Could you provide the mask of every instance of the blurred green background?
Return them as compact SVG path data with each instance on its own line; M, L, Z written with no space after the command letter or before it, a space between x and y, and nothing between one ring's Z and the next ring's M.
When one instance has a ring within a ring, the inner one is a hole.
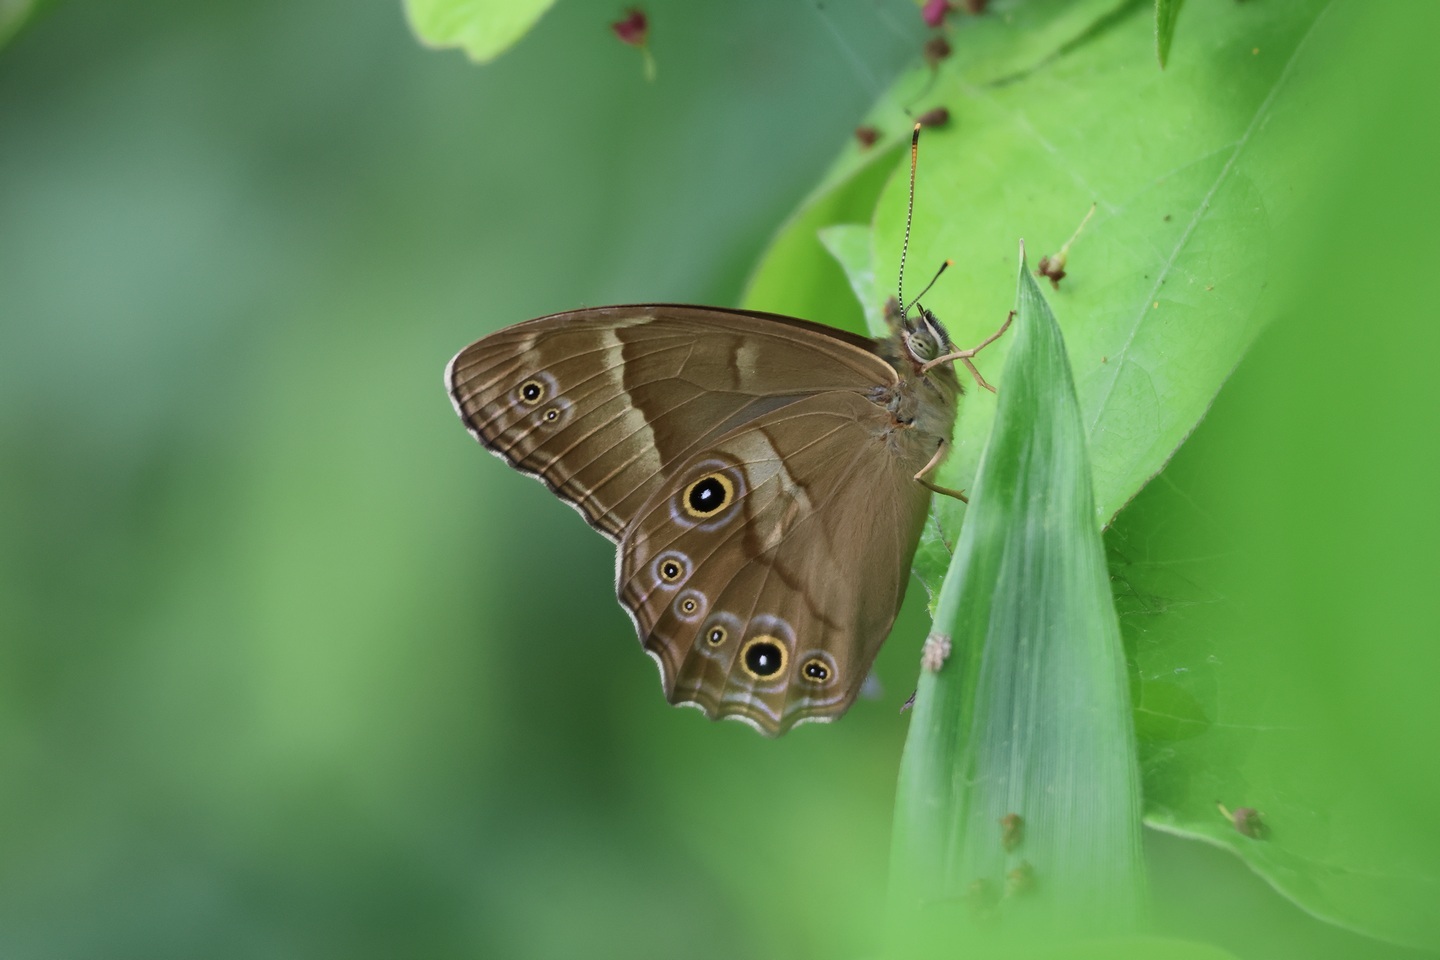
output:
M539 486L484 454L455 419L440 378L447 359L469 341L511 322L585 304L653 300L734 303L758 250L849 136L856 118L918 45L922 24L903 3L830 12L774 2L650 4L661 83L644 83L639 56L609 35L612 3L562 2L516 50L484 69L415 43L398 3L140 2L59 3L0 53L0 589L5 647L0 689L0 956L570 956L830 954L868 930L881 892L908 671L891 669L887 702L863 705L835 736L798 735L776 742L669 707L613 593L613 549ZM893 662L913 663L924 628L915 622L894 643Z
M778 741L668 707L612 591L612 547L542 489L483 454L454 419L439 378L446 359L471 339L520 319L581 305L658 299L733 305L760 250L924 37L912 4L649 3L660 82L644 84L638 55L607 34L621 7L583 0L562 1L516 49L483 69L414 43L397 3L76 1L54 5L0 54L0 957L861 956L878 951L894 781L924 621L917 596L877 666L885 691L832 727L806 727ZM1383 75L1381 109L1348 105L1332 168L1284 315L1300 318L1269 340L1201 430L1185 486L1231 493L1220 514L1256 561L1250 598L1280 625L1311 612L1305 631L1272 630L1276 659L1316 705L1340 705L1332 746L1379 804L1358 808L1402 839L1435 812L1435 338L1426 280L1435 256L1435 77L1405 77ZM1149 833L1157 914L1166 929L1266 956L1406 956L1310 919L1221 852ZM1431 21L1389 5L1402 32L1374 31L1368 62L1419 64Z

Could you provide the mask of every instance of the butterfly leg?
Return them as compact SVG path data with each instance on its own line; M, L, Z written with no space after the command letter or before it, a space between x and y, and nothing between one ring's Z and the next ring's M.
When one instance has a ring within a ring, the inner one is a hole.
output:
M927 464L915 474L914 479L928 489L935 493L952 497L968 504L968 498L963 491L941 486L926 479L925 475L937 467L942 460L949 447L949 442L942 440L935 453Z
M997 389L988 383L970 360L1006 332L1014 319L1015 311L1011 310L998 330L977 346L964 350L954 352L937 357L925 363L919 371L923 374L940 363L959 361L965 365L980 386L995 393Z

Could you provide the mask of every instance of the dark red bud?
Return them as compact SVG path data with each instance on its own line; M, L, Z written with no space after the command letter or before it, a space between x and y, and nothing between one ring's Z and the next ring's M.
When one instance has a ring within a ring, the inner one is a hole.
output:
M648 38L648 18L642 10L636 8L629 11L624 19L611 24L611 28L618 39L627 44L637 47L644 47Z
M932 67L950 56L952 52L952 47L945 37L937 35L929 39L923 47L923 57Z

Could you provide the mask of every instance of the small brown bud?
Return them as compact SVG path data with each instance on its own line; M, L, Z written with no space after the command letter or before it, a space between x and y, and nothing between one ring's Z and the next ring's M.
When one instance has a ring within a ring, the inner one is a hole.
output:
M1065 266L1066 258L1063 252L1058 254L1043 256L1037 265L1036 274L1049 279L1054 289L1058 289L1059 283L1066 275Z
M936 107L920 115L915 120L924 127L943 127L949 123L950 115L948 109L944 107Z
M937 35L932 37L924 44L923 55L926 62L933 68L951 55L953 51L951 45L944 36Z

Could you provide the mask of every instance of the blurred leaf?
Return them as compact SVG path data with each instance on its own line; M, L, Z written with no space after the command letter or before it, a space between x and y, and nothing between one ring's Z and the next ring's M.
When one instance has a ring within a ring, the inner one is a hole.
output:
M1052 948L1025 952L1023 960L1235 960L1235 954L1209 944L1173 939L1143 936L1099 939Z
M2 47L15 37L20 31L41 9L54 0L0 0L0 47Z
M882 336L888 333L883 315L886 296L878 285L872 268L870 254L870 227L858 224L836 224L819 229L819 241L840 265L858 302L862 305L865 317L865 328L873 336Z
M1240 554L1257 546L1223 520L1228 511L1215 497L1212 463L1237 461L1234 444L1225 438L1254 414L1259 387L1247 361L1238 395L1223 394L1212 415L1161 476L1122 512L1106 537L1121 623L1141 688L1136 714L1145 791L1145 821L1149 826L1229 849L1304 909L1323 919L1391 941L1432 948L1440 942L1432 904L1440 900L1440 882L1431 863L1385 841L1375 819L1389 816L1367 791L1355 791L1355 767L1338 761L1301 689L1276 679L1295 675L1294 646L1285 645L1234 598L1249 593ZM1264 827L1259 837L1245 836L1217 807L1217 800L1231 810L1245 806L1259 811ZM1275 357L1275 347L1263 340L1254 357L1265 368Z
M1158 478L1121 512L1106 537L1121 623L1139 687L1137 714L1148 825L1229 850L1311 915L1375 937L1432 951L1440 947L1440 838L1434 820L1440 776L1428 761L1440 715L1430 691L1440 664L1433 641L1440 619L1433 545L1440 536L1440 515L1431 492L1440 481L1440 456L1416 437L1431 435L1438 388L1428 369L1440 343L1423 286L1396 280L1395 269L1433 260L1437 243L1428 223L1410 215L1415 189L1440 158L1440 135L1409 121L1415 102L1433 101L1440 79L1422 51L1433 29L1400 29L1404 8L1338 5L1317 24L1292 77L1301 102L1326 105L1324 122L1275 115L1272 135L1330 163L1293 166L1292 191L1308 200L1309 212L1278 237L1283 259L1271 273L1287 310L1247 358L1207 419ZM1265 826L1258 836L1245 836L1216 807L1257 809ZM1368 334L1364 318L1379 310L1386 316L1382 333Z
M972 507L939 599L932 644L947 636L953 649L941 670L923 670L901 766L892 873L897 906L908 915L928 902L960 904L961 913L996 913L1005 932L1123 933L1133 929L1140 911L1145 882L1140 853L1140 787L1119 633L1094 511L1085 433L1059 328L1022 259L1005 384L974 489ZM1002 843L1001 819L1013 813L1023 819L1018 843ZM1017 870L1029 870L1034 889L1002 897Z
M461 48L473 62L482 63L492 60L518 42L553 4L556 0L405 0L406 13L414 33L426 45L439 48Z
M1162 69L1166 66L1177 19L1184 0L1156 0L1155 9L1155 40L1157 57Z

